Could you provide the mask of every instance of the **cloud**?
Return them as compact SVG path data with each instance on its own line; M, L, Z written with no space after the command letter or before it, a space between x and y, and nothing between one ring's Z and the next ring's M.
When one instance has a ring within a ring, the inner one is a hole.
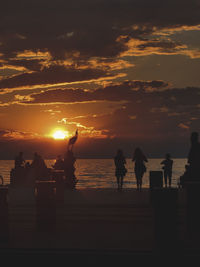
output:
M188 56L191 58L200 58L200 50L198 49L189 49L187 45L176 42L168 38L162 39L156 38L158 39L150 39L142 40L131 38L127 43L127 45L128 49L120 55L123 57L128 56L139 56L160 55L183 55Z
M64 103L82 102L91 101L120 101L125 100L129 101L133 97L137 95L134 91L142 90L147 92L151 92L153 91L166 89L168 84L162 81L126 81L120 83L112 84L95 90L73 89L67 89L63 90L63 89L50 90L39 93L32 94L28 96L21 97L23 103L29 104L40 103L54 103L52 102L59 103L57 102ZM17 99L20 100L20 96L18 94Z
M200 101L199 88L174 88L162 77L160 68L156 68L154 78L144 77L133 71L141 64L141 71L151 72L142 58L154 55L177 55L190 57L190 62L198 62L200 54L195 37L192 45L188 39L187 44L174 37L184 32L200 31L200 8L199 1L193 0L170 0L166 1L154 0L123 0L109 1L103 0L67 1L59 0L7 1L1 3L0 63L1 73L0 84L1 100L0 104L1 110L8 111L12 108L12 113L8 113L5 124L9 122L11 114L17 114L16 110L20 109L22 115L17 117L18 123L24 119L28 123L26 113L27 109L31 118L33 111L37 114L34 127L38 127L37 116L42 114L51 127L54 115L56 123L67 117L67 123L73 127L78 127L86 137L92 131L96 135L112 138L122 137L139 139L160 140L166 136L172 138L199 127L199 106ZM5 138L23 138L24 133L16 130L1 133ZM81 87L83 82L95 82L96 84ZM38 115L37 109L49 110ZM4 94L15 90L22 90L18 93ZM112 108L104 110L105 103ZM191 74L185 72L186 66L183 72L186 77ZM62 89L66 85L72 84L70 88ZM166 62L166 69L173 64ZM56 107L57 103L62 106L62 110ZM194 70L189 69L193 72L198 69L194 63ZM174 80L171 73L168 80ZM150 79L145 82L139 79ZM131 81L125 81L128 76ZM33 90L29 92L22 89ZM140 62L137 57L142 57ZM187 83L189 78L184 79ZM67 105L73 103L73 106ZM53 112L57 110L62 112Z
M76 123L84 126L88 128L92 127L97 131L98 131L110 138L131 138L143 140L164 140L167 138L175 139L179 136L187 134L184 130L192 131L199 128L200 119L200 112L198 104L200 100L200 88L192 88L172 89L161 91L147 92L144 90L139 90L135 91L131 90L132 94L130 95L124 90L125 97L120 99L127 100L121 107L117 107L111 112L104 114L79 116L74 118L65 118L66 125L70 124L70 122Z
M191 128L187 125L183 123L179 123L178 126L179 127L182 129L190 130L188 129Z
M89 69L81 70L70 68L66 68L63 66L55 65L47 68L42 69L41 71L37 71L16 75L10 78L5 78L0 80L0 88L1 90L8 89L22 88L26 87L46 85L53 85L62 83L66 83L86 81L99 78L104 77L106 78L109 74L104 71L95 69Z
M26 132L14 130L6 129L8 130L0 130L0 141L5 140L11 140L26 139L28 140L33 139L41 137L40 136L34 133L28 132Z
M8 3L3 3L0 10L2 28L0 36L0 53L3 58L7 60L7 64L17 64L22 66L27 69L37 71L44 62L44 56L46 53L47 64L55 64L59 61L72 60L73 63L79 64L80 60L84 60L85 67L88 63L100 62L103 58L110 60L110 67L114 70L118 69L120 65L115 63L117 58L118 62L120 55L137 55L164 54L185 54L193 58L199 57L199 51L186 47L186 45L170 40L170 35L176 32L185 31L199 30L200 20L199 14L200 8L198 1L177 0L171 1L166 1L161 4L158 0L138 0L130 1L118 0L113 3L105 0L99 1L64 1L60 0L56 1L29 1L21 0L19 4L12 3L12 10ZM27 59L29 53L29 59L36 60L36 53L38 61L27 62L27 60L19 62L13 62L19 55ZM41 76L44 75L44 80L46 79L45 72L41 70ZM19 76L18 79L21 79L23 84L24 76ZM105 63L102 62L101 67L105 69ZM37 20L35 15L37 12Z
M92 134L102 137L113 138L138 138L146 140L154 140L168 137L172 139L176 137L184 134L182 130L187 128L188 132L197 129L200 122L200 112L199 108L200 98L200 88L191 87L183 88L172 88L162 81L127 81L122 83L112 84L93 90L74 89L60 90L51 90L41 93L31 95L29 100L21 101L27 105L35 103L36 104L45 103L49 104L56 103L80 103L80 105L85 105L84 110L86 109L88 104L97 101L107 101L112 104L112 101L119 102L107 113L100 109L98 114L94 113L90 115L86 114L79 115L75 117L69 116L64 117L62 112L59 114L60 118L58 122L68 127L78 127L84 136L92 136Z

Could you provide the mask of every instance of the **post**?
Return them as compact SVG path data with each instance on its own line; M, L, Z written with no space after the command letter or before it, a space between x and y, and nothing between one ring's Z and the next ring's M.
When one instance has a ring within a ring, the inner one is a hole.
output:
M175 252L179 248L178 239L178 209L177 205L178 195L178 189L174 188L158 188L151 191L151 202L153 207L154 217L154 247L155 251L159 254L165 254L169 256Z
M185 184L186 196L187 200L186 213L186 218L187 242L187 247L190 249L196 250L200 250L200 210L199 212L200 206L200 182L196 181L186 182Z
M163 172L161 171L150 171L149 174L149 181L150 189L158 188L162 188L163 186Z
M6 186L0 186L0 247L7 247L9 244L9 224L8 207L7 197L8 195L8 187Z
M55 192L55 181L39 181L37 182L36 183L36 206L37 212L36 210L37 218L36 220L37 224L37 230L43 232L54 232L56 228L56 213Z
M56 184L56 202L60 204L64 202L64 195L65 189L64 174L64 170L54 170L53 173L53 180L55 180Z

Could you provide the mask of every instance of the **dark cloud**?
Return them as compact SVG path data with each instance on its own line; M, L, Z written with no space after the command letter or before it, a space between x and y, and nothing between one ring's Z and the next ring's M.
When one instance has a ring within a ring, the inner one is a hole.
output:
M4 63L4 64L1 65L4 66L5 68L8 63L9 67L14 67L12 68L19 67L24 67L26 69L34 71L40 71L43 65L43 60L36 60L38 59L32 60L27 60L23 59L25 60L19 59L21 60L9 60L9 61Z
M149 141L156 140L174 140L178 137L187 136L190 131L199 129L200 117L200 111L199 107L200 99L200 88L191 87L185 88L167 88L168 85L162 81L151 81L147 82L137 81L129 81L113 85L111 85L92 91L85 91L80 89L76 90L71 89L65 90L52 90L37 94L30 95L34 99L23 103L49 103L58 102L67 103L104 100L107 101L119 101L120 108L115 107L111 113L99 115L83 116L73 118L67 117L67 123L71 123L83 125L87 129L94 129L101 132L105 136L112 138L132 138Z
M151 40L153 41L149 41L144 44L138 45L138 48L143 49L147 47L159 47L165 49L172 49L176 48L176 47L181 45L180 43L169 41Z
M162 90L168 86L168 84L162 81L126 81L128 82L123 82L116 85L112 85L92 91L85 90L81 89L64 89L66 90L59 89L46 91L39 93L31 94L29 97L33 100L27 101L23 101L23 103L27 103L31 104L36 103L51 103L55 102L68 103L79 102L101 100L114 101L129 100L136 97L138 94L134 92L140 90L145 91L149 91Z
M25 73L17 75L13 77L7 78L0 80L0 89L10 88L14 88L27 86L40 85L45 85L50 84L48 85L53 85L57 83L64 83L80 81L84 81L99 78L103 76L106 77L107 75L105 71L93 69L85 69L81 70L70 68L67 69L66 67L57 65L55 65L42 69L42 70L37 72L37 71L29 73Z
M61 83L79 82L106 77L111 74L110 70L119 70L120 60L122 55L138 56L156 54L175 54L188 55L192 57L200 57L196 50L191 54L191 49L178 41L173 41L170 34L178 30L195 30L200 23L200 3L196 0L170 0L166 1L154 0L92 0L78 1L54 0L15 1L8 0L1 3L0 15L1 19L0 28L0 64L1 68L9 66L14 69L21 67L25 73L14 75L10 71L8 77L0 79L0 90L28 87L47 85L55 85ZM92 128L105 134L108 139L99 142L98 148L111 143L112 138L124 137L142 141L147 140L153 146L152 140L159 141L160 146L166 139L166 149L170 139L174 145L182 136L189 136L188 132L199 128L199 105L200 101L199 88L190 88L170 89L167 82L154 80L156 81L130 81L109 85L93 90L85 90L76 88L64 90L59 89L53 90L42 88L44 92L27 95L33 99L28 102L19 97L16 102L25 104L56 103L54 102L69 103L91 101L119 101L119 107L108 114L96 115L68 119L69 122L81 123L87 129ZM24 134L20 132L5 131L0 133L1 138L21 138ZM137 79L132 71L130 79ZM124 63L122 69L129 65ZM62 116L68 118L67 113ZM117 64L113 68L112 63ZM121 101L124 101L123 108ZM133 58L131 62L135 63ZM67 62L71 62L68 66Z
M182 89L172 89L161 91L147 92L143 90L135 91L131 90L131 94L129 94L125 91L121 91L121 100L128 100L122 107L116 109L111 113L107 114L68 119L68 121L75 121L88 127L94 127L95 130L106 131L105 134L110 137L118 137L141 139L149 141L159 139L159 141L169 139L174 140L178 138L178 136L187 136L190 131L198 130L200 121L200 111L199 107L200 95L200 88L184 88Z
M41 1L37 0L33 2L24 0L19 2L9 1L1 5L1 31L0 40L2 44L0 50L7 58L15 55L17 52L27 50L40 51L49 51L54 59L61 59L69 57L76 58L74 52L80 52L79 57L85 58L96 57L115 57L127 49L126 45L129 38L137 38L142 39L148 35L161 29L168 28L174 29L183 26L191 26L200 24L200 19L199 15L200 7L197 1L182 1L178 0L161 2L152 0L134 1L108 1L104 0L98 1ZM119 36L128 36L119 41ZM165 44L169 48L173 48L173 45Z

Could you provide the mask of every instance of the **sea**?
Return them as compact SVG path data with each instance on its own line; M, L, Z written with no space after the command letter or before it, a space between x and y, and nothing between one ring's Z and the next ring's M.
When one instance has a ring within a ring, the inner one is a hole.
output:
M115 173L115 168L113 159L77 159L75 166L76 169L75 174L78 180L76 187L77 189L98 188L117 188ZM178 187L179 180L180 176L184 173L185 169L185 164L187 163L187 159L175 158L173 164L172 187ZM160 159L151 158L153 159L148 159L148 163L146 163L147 170L143 177L143 188L149 188L149 171L162 171L162 165L160 164L163 159L159 158ZM127 173L124 179L124 188L136 188L136 180L134 170L134 165L131 159L127 159L127 165L126 163ZM10 172L14 165L14 160L0 160L0 175L2 175L4 179L4 184L10 184ZM46 165L50 168L54 164L55 160L49 160L45 160ZM26 160L30 162L32 160Z

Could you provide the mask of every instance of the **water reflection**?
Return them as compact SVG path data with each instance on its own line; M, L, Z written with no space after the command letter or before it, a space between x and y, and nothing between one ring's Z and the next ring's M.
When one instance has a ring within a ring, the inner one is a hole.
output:
M76 187L77 188L116 188L115 168L113 159L78 159L76 163L76 176L78 180ZM176 188L179 177L183 174L185 169L186 159L173 159L174 161L172 182L172 186ZM131 159L127 159L127 167L126 165L128 171L124 179L124 188L136 188L136 183L135 176ZM149 159L149 161L146 165L148 171L144 174L143 181L143 187L149 187L149 170L161 170L161 166L160 163L162 159ZM14 165L14 160L0 160L0 174L4 176L5 183L9 183L10 170ZM54 160L44 160L49 168L54 162Z

